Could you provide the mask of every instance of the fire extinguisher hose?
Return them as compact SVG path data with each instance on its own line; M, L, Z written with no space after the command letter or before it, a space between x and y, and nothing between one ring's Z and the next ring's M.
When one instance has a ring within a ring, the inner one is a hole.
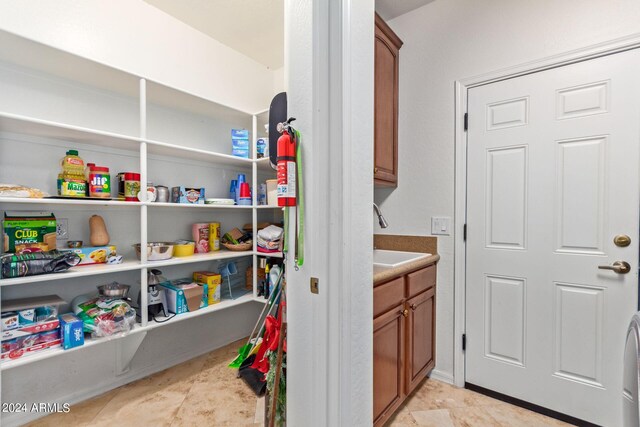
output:
M295 214L295 236L294 263L296 270L304 264L304 197L302 177L303 177L302 162L302 156L300 147L301 139L300 132L291 128L296 147L296 200L297 204ZM289 207L285 207L284 214L284 227L285 233L288 233L289 227ZM283 252L286 254L289 250L288 240L285 235Z

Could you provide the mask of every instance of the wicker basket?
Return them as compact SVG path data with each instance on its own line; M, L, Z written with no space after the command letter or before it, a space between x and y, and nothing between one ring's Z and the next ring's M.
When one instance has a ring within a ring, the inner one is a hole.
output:
M247 251L252 249L253 245L254 244L251 241L238 244L234 244L222 242L222 245L227 249L231 251Z

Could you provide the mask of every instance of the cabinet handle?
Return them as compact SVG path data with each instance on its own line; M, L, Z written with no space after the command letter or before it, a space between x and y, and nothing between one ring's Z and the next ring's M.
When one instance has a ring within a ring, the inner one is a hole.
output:
M402 310L398 313L405 317L407 317L409 313L409 310L407 309L403 309L405 310Z
M374 173L375 175L378 171L378 168L376 167L374 167Z
M415 311L417 307L415 304L411 304L410 307L412 311Z

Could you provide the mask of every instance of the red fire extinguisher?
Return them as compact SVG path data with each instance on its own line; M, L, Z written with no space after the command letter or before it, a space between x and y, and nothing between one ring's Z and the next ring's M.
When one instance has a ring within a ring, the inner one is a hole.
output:
M282 133L277 142L277 194L278 206L296 206L296 142L293 132L290 132L290 122L296 119L290 118L287 122L278 127Z

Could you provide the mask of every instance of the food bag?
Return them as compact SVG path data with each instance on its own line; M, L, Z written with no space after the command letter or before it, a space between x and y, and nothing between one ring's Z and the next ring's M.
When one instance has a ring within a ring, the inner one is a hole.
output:
M70 252L62 252L55 250L52 251L28 253L19 255L7 254L0 256L0 278L11 278L61 272L65 271L79 263L81 259L77 254Z

